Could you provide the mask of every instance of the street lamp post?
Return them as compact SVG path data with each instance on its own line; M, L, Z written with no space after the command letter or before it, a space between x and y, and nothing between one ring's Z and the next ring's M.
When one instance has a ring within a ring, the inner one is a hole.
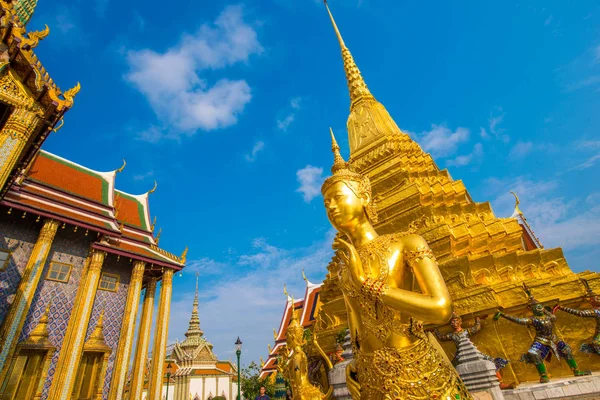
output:
M171 374L172 366L170 362L167 365L167 374L166 372L167 380L166 396L166 400L170 399L168 397L169 386Z
M238 336L236 343L235 341L237 359L238 385L238 400L241 400L241 388L240 367L240 359L242 346L242 342Z

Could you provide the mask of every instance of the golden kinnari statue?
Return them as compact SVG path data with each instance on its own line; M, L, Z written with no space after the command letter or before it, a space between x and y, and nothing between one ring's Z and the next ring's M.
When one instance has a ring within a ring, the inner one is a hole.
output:
M334 386L330 386L328 392L323 394L320 389L315 386L309 381L308 374L308 362L306 354L303 347L306 343L304 339L304 329L299 323L292 306L292 311L291 320L286 333L287 361L282 369L291 387L293 400L320 400L330 398ZM326 362L329 369L332 367L331 362L321 349L315 339L313 343Z
M425 240L418 235L401 233L378 235L372 225L378 219L371 193L371 185L367 177L353 171L341 156L339 148L331 131L334 159L331 176L324 181L322 191L329 220L339 232L333 244L343 262L338 275L347 311L354 356L346 371L346 384L354 399L471 399L464 385L436 340L431 335L424 333L421 320L429 323L442 324L449 320L452 310L452 301L433 254Z

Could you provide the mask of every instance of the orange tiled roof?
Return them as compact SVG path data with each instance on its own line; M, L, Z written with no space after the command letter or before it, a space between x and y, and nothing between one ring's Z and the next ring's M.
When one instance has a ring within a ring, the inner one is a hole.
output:
M131 226L147 231L149 230L148 221L149 219L147 201L147 194L139 196L135 196L119 191L115 191L115 209L118 210L118 217L119 221Z
M35 159L29 171L27 178L64 192L69 193L99 203L107 205L111 205L113 192L114 173L101 173L92 170L44 151L40 151L39 155Z

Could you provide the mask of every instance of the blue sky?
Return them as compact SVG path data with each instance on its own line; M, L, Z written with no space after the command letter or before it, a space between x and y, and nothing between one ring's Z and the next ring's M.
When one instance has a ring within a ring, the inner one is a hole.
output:
M161 247L178 254L189 244L189 268L175 283L169 340L183 337L191 308L196 269L200 271L200 316L203 330L221 358L232 357L236 336L243 338L245 363L265 355L284 305L283 283L299 298L303 293L302 268L314 283L324 279L332 234L318 189L331 164L328 126L333 128L346 156L345 125L349 104L339 49L322 2L314 0L269 0L240 3L197 1L41 0L28 28L41 30L48 23L52 33L35 49L51 76L65 90L80 81L83 87L61 130L46 141L45 149L100 171L115 170L126 157L128 165L117 181L118 188L131 193L144 193L158 180L158 189L151 197L151 210L162 230ZM551 1L533 7L522 2L419 3L376 0L329 0L344 38L375 97L384 104L402 130L409 132L456 179L462 179L476 201L490 200L497 215L510 216L514 202L508 190L519 192L525 214L546 247L563 246L570 265L577 271L598 268L600 233L600 101L600 7L593 1L569 3Z

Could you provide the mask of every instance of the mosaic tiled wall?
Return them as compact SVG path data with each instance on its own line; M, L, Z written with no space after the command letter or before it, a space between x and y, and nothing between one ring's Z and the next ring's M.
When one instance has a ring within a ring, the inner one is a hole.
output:
M11 212L11 216L7 214L8 208L0 207L0 249L12 251L10 260L3 271L0 271L0 325L7 315L21 278L24 269L30 256L42 224L33 222L36 220L29 218L21 218L22 212L18 216L16 211Z
M116 293L98 289L86 336L86 340L95 327L101 311L104 309L104 325L103 332L106 343L112 350L108 363L103 391L103 397L105 400L108 396L120 333L131 275L132 267L128 259L122 258L118 263L116 255L108 255L105 260L103 268L103 272L119 275L120 277Z
M49 320L49 340L57 348L53 357L44 386L42 399L46 399L56 369L56 365L73 307L78 288L82 278L83 269L89 249L90 237L84 236L83 232L72 232L72 227L68 229L59 229L56 235L37 289L19 341L25 340L29 335L31 331L37 324L49 301L51 301ZM65 283L46 280L50 264L54 261L72 265L69 281Z

